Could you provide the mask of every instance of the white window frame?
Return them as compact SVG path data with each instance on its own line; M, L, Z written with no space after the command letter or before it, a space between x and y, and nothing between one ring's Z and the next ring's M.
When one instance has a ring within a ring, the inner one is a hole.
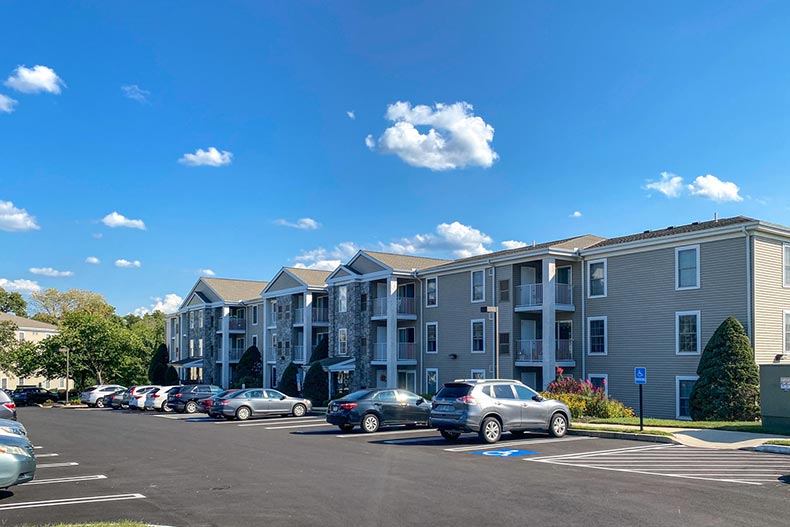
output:
M256 347L257 349L258 345L258 336L256 335L252 335L252 345Z
M676 419L687 420L691 421L691 417L680 416L679 412L680 410L680 400L679 393L680 381L686 381L690 380L697 381L699 376L693 375L691 376L675 376L675 392L676 414Z
M203 328L204 326L204 313L201 309L199 312L198 310L198 326L199 328Z
M202 357L203 355L203 339L201 338L199 339L198 340L198 348L199 356Z
M476 378L473 376L477 373L478 373L482 375L481 379L486 379L486 370L484 369L471 369L470 372L470 378L472 379Z
M609 387L608 374L603 374L589 373L587 376L587 380L590 381L594 378L597 379L603 379L604 383L604 391L607 398L608 398L608 389Z
M790 266L790 262L787 255L790 255L790 244L783 244L783 288L790 288L790 273L788 273L788 266Z
M252 324L257 326L258 322L258 306L256 306L258 305L252 306Z
M694 245L690 245L678 247L675 248L675 290L679 291L688 290L699 289L701 285L700 260L700 247L699 243ZM694 286L680 287L679 265L679 253L682 251L693 250L696 252L696 285Z
M429 322L425 324L426 328L425 339L426 344L425 353L428 354L438 354L439 346L439 337L438 332L439 322ZM428 348L428 334L429 336L428 327L433 325L435 329L436 347L436 351L429 351Z
M435 277L426 279L425 298L425 307L427 308L438 307L439 290L438 283L438 277ZM428 301L428 284L431 280L435 282L435 303L431 304Z
M428 392L428 377L429 372L435 372L436 376L436 394L441 387L439 379L439 368L425 368L425 383L424 388L427 394Z
M470 301L473 303L480 303L485 302L486 282L486 276L485 269L478 270L474 270L470 272ZM482 285L482 298L476 300L474 297L474 277L476 273L481 273L483 278Z
M790 355L788 351L787 345L790 340L787 330L787 317L790 316L790 310L784 310L782 320L782 332L783 336L782 349L782 355Z
M484 354L486 351L486 319L474 319L470 321L470 349L471 353L476 354ZM482 333L483 341L482 351L474 351L474 325L477 323L482 323L483 329Z
M347 328L338 328L338 347L337 352L338 356L344 357L348 356L348 347ZM340 345L345 343L345 352L341 353L342 346Z
M701 312L698 310L693 310L689 311L683 311L675 312L675 349L676 355L681 355L696 356L701 354ZM688 316L694 314L697 318L697 352L681 352L680 349L679 318L682 316Z
M338 312L343 313L347 312L348 302L348 290L346 285L342 285L338 287Z
M189 355L190 357L194 357L194 350L195 346L194 343L194 339L190 339L189 342Z
M608 261L606 257L601 259L591 260L587 261L587 282L586 286L587 292L587 298L604 298L608 296ZM591 291L590 282L592 278L592 274L590 271L590 267L595 264L603 263L604 276L603 279L603 295L592 295Z
M587 318L587 356L608 356L608 316L594 316ZM604 323L604 353L595 353L591 352L591 333L590 329L592 321L600 321L601 319Z

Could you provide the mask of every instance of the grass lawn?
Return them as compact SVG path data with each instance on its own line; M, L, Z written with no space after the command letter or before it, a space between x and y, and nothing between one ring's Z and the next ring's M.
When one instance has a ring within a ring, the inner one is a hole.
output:
M680 428L717 429L722 430L769 434L784 435L790 435L786 432L764 428L760 421L753 422L749 421L698 421L667 419L644 418L644 426L650 426ZM587 422L594 423L629 425L639 425L639 417L631 417L627 418L591 419Z
M591 426L585 426L582 424L573 424L571 430L582 430L597 431L612 432L625 433L649 435L653 435L672 436L673 434L668 432L657 430L648 430L640 431L639 428L626 428Z
M786 446L790 446L790 440L771 440L764 443L770 445Z
M41 527L147 527L147 524L131 521L121 521L117 522L103 522L71 524L51 524Z

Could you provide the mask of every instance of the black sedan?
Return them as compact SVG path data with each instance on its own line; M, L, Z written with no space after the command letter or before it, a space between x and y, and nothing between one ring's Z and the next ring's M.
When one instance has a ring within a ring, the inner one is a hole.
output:
M428 424L431 408L431 404L418 395L405 390L395 389L369 389L354 392L339 399L330 401L327 410L327 422L336 425L344 432L349 432L356 426L360 426L363 432L370 433L376 432L381 426L390 425L405 425L410 427Z
M33 387L21 387L14 390L12 397L17 406L23 406L31 404L40 404L50 402L56 402L58 399L58 395L43 388Z

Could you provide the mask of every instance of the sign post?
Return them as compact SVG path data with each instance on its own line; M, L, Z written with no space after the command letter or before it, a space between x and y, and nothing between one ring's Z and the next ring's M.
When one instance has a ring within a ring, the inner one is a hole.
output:
M634 370L634 374L635 384L639 386L639 407L640 427L640 431L643 431L643 387L646 383L646 367L636 367Z

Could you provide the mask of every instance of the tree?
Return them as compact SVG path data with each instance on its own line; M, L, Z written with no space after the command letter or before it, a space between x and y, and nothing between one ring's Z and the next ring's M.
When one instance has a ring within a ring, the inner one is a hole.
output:
M29 341L25 341L8 347L0 355L0 370L11 374L17 377L35 377L40 369L40 346L36 343Z
M329 396L328 391L328 377L320 363L313 363L310 367L306 375L304 382L303 396L313 402L314 406L323 406L326 402Z
M315 347L313 351L310 359L310 363L312 363L323 359L328 358L328 339L324 335Z
M52 323L53 320L60 321L68 312L84 312L106 318L114 317L115 308L108 304L102 295L89 291L74 289L63 292L50 288L43 291L31 293L31 304L37 313L34 319ZM44 315L40 318L35 318L39 315Z
M7 313L11 313L21 317L27 317L27 303L19 292L8 292L0 286L0 312Z
M123 317L126 327L139 336L142 340L147 349L153 350L162 344L165 344L165 328L164 315L160 310L153 313L146 313L141 316L130 314Z
M168 368L169 356L167 346L164 344L160 344L156 351L153 353L148 370L148 377L151 383L157 385L165 385L165 376Z
M0 354L4 354L13 348L17 342L16 332L18 329L17 325L9 321L0 321Z
M167 369L165 374L164 383L166 385L176 385L180 384L180 380L178 376L177 370L171 364Z
M239 388L243 385L248 388L258 387L262 387L262 357L258 347L253 345L247 349L240 359L234 375L234 379L232 384L234 388Z
M697 369L698 378L690 395L690 408L692 420L732 421L736 420L753 421L759 417L759 371L754 359L749 340L740 322L733 317L728 317L718 328L705 347Z
M284 371L278 387L280 391L289 396L296 397L300 396L298 383L297 379L299 371L298 365L291 361Z

